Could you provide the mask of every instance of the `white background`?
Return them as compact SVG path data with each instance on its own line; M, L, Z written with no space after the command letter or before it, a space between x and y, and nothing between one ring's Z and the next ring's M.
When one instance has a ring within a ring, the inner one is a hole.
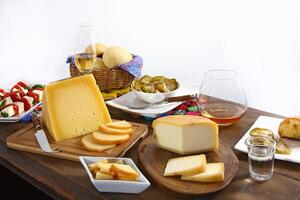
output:
M184 85L199 86L204 72L210 69L219 68L233 69L239 73L243 82L247 95L249 106L284 115L300 115L300 100L300 1L252 0L247 1L237 0L207 1L195 0L181 1L169 0L117 0L0 0L0 87L9 87L17 81L22 80L33 83L39 82L44 83L69 76L68 68L65 62L67 56L73 53L74 41L74 23L85 21L93 22L96 26L97 41L111 45L123 45L133 53L141 55L144 60L143 74L174 76Z

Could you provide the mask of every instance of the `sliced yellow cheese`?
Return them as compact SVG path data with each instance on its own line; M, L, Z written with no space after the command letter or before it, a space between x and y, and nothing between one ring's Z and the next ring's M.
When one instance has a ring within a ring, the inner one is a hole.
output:
M157 141L157 145L162 148L173 152L185 155L186 154L190 154L218 150L218 125L214 122L206 118L200 116L180 115L173 115L159 118L153 121L153 125L155 137Z
M164 172L164 176L186 175L192 174L199 173L204 171L206 166L206 158L204 154L200 154L202 155L197 155L181 157L177 158L169 159L167 163L167 165Z
M67 79L51 83L46 86L43 95L43 108L42 110L43 120L49 132L56 141L72 138L83 135L98 129L99 125L111 122L111 118L99 89L92 74L85 75L74 78Z
M122 121L117 121L111 122L106 124L107 127L118 129L128 129L132 128L132 125L128 122L124 120Z
M113 175L99 172L97 172L95 176L95 179L98 180L113 180L114 179Z
M118 177L119 175L127 177L137 178L139 177L139 173L137 172L128 165L124 164L119 164L113 163L111 167L111 171L116 173Z
M94 131L92 134L96 142L100 144L117 144L125 142L129 140L130 136L129 134L123 135L118 135L106 134L99 131Z
M195 181L204 182L215 182L224 181L224 163L207 163L206 167L204 172L195 174L193 175L185 175L180 178L183 180Z
M111 144L107 145L99 144L95 141L92 135L93 134L89 134L89 135L84 136L81 140L82 143L85 148L91 151L95 151L102 152L102 151L110 149L116 147L116 144Z
M100 124L99 129L101 131L108 134L119 135L125 135L130 134L134 131L133 130L132 128L128 129L124 129L123 131L123 129L111 128L103 124Z

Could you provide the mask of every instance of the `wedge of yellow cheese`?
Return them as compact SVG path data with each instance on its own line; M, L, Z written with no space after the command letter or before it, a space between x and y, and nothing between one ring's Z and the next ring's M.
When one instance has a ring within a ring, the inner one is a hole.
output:
M186 175L199 173L204 171L206 167L206 156L203 154L199 155L187 156L177 158L169 159L167 163L167 165L164 172L164 176L165 176Z
M111 118L100 91L92 74L85 75L74 78L67 79L51 83L46 86L43 95L43 108L42 110L43 120L49 132L57 142L59 141L83 135L98 129L99 125L111 122Z
M215 182L224 181L224 163L208 163L207 162L206 167L204 172L191 175L184 175L180 178L183 180L195 181L204 182Z
M200 116L178 115L168 116L159 118L153 121L154 134L157 142L157 145L162 148L176 153L186 155L184 154L202 153L200 152L214 151L218 149L218 125L214 122L206 118Z

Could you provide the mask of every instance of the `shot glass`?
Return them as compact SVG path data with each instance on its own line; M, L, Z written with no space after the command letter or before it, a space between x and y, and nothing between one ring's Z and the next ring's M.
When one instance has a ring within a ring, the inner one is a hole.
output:
M246 141L246 142L248 149L248 159L249 171L250 175L254 180L261 181L265 181L271 179L272 175L273 175L274 161L274 155L276 146L276 142L271 138L265 137L249 137Z

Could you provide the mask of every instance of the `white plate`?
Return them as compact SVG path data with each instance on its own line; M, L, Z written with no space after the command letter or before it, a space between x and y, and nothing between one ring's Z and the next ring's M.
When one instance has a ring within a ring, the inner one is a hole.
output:
M36 104L31 108L27 111L22 113L22 114L11 117L0 117L0 123L3 122L16 122L20 121L23 117L33 111L37 106L41 105L41 102L40 102Z
M162 105L155 105L155 106L142 109L138 109L130 108L128 106L128 102L141 101L134 93L135 92L130 92L120 97L106 102L107 105L117 108L124 111L125 112L133 113L138 115L143 116L154 118L156 118L165 113L175 108L182 103L178 102L166 103ZM198 88L194 87L182 87L182 86L171 96L178 96L185 95L194 94L197 92Z
M246 153L248 152L247 147L245 143L245 140L250 136L249 134L252 129L257 127L262 128L266 128L272 130L275 135L278 136L278 129L280 124L283 120L283 119L271 117L263 116L259 116L257 120L255 122L245 134L234 147L235 149L240 151ZM275 154L275 159L287 161L291 162L300 163L300 140L294 140L290 139L282 138L284 140L291 150L291 154L290 155L280 154Z
M132 159L128 158L124 158L104 157L96 157L80 156L80 161L87 173L91 181L95 187L99 192L104 192L125 193L140 193L147 189L151 184L150 183L139 170L136 166ZM133 181L110 180L98 180L94 179L94 178L88 167L88 165L104 159L111 160L122 160L124 163L129 165L140 174L139 180L135 182Z

